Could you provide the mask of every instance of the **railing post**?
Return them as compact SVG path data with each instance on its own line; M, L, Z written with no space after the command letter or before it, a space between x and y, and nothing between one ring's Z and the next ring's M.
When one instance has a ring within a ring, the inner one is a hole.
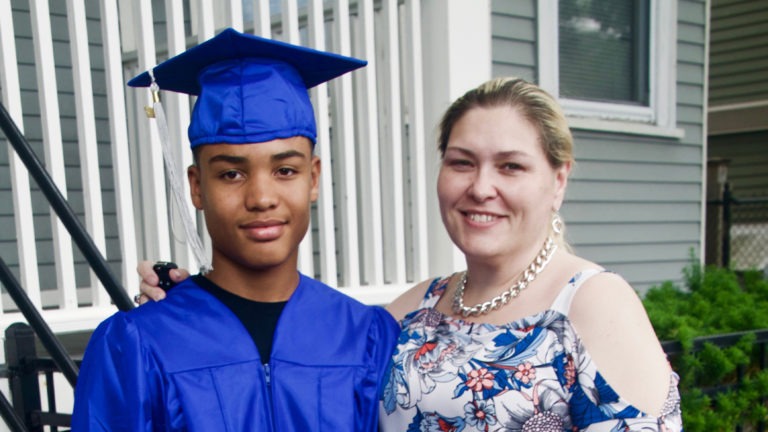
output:
M729 182L724 183L723 200L723 204L722 208L723 214L723 228L722 261L721 265L725 268L730 268L730 254L731 238L730 234L731 226L731 211L732 197L730 189Z
M32 328L23 323L14 323L6 329L5 353L9 375L9 385L14 409L23 420L30 431L35 432L43 432L43 427L40 421L41 403L39 384L37 371L29 367L30 360L33 360L36 356L35 337Z

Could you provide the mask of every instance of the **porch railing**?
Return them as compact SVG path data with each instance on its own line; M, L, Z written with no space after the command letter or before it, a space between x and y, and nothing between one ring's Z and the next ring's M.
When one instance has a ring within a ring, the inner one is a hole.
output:
M320 199L312 213L311 230L301 248L300 269L365 302L382 304L430 274L445 274L464 265L439 224L436 200L426 198L435 175L434 126L449 101L491 76L490 2L427 0L169 0L141 0L123 3L112 0L21 1L0 0L0 99L21 134L25 136L58 189L90 235L92 242L129 296L139 291L135 271L137 259L169 259L193 268L185 242L174 235L175 214L193 209L167 209L160 151L152 128L142 114L150 95L140 90L125 91L125 79L228 27L365 59L368 67L312 91L319 128L318 152L323 161ZM42 189L32 185L21 157L0 134L5 157L0 156L0 201L10 204L0 210L0 252L9 269L54 333L88 331L115 311L104 282L76 249L63 221L53 216ZM187 97L164 95L172 140L178 142L178 164L189 163L185 129L191 101ZM0 294L0 329L27 319L6 291ZM449 47L445 40L458 32L463 34L461 47ZM71 400L58 405L65 410Z
M55 402L53 386L53 371L62 373L73 388L77 384L78 368L3 259L0 256L0 280L29 325L20 323L14 324L6 330L5 352L7 363L6 371L13 402L11 406L4 394L0 393L0 413L8 426L20 431L33 430L42 430L43 425L51 425L55 432L56 427L70 424L68 416L55 413ZM133 309L133 304L113 274L93 241L13 121L2 103L0 103L0 128L31 176L35 179L50 205L62 221L69 234L75 241L114 302L122 310ZM38 373L45 372L47 379L49 413L41 411ZM35 347L35 336L39 339L52 358L48 361L37 359Z

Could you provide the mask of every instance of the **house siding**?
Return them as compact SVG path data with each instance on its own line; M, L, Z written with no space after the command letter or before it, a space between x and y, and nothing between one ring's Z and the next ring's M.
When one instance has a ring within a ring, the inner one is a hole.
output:
M640 292L668 280L679 282L682 278L682 269L691 262L691 249L696 256L701 255L702 195L702 179L704 140L706 25L706 2L702 0L682 0L678 2L676 127L684 131L681 139L583 130L574 130L576 165L573 172L562 213L568 227L567 238L577 253L621 274ZM492 5L493 69L494 76L515 75L535 80L537 76L536 39L536 6L534 1L516 2L494 1Z
M492 12L491 26L492 38L492 73L494 77L507 76L516 76L535 82L536 76L536 0L520 0L512 2L507 0L493 0L491 4Z
M710 90L709 97L710 113L708 158L713 159L727 159L729 185L735 197L740 198L768 196L768 104L768 22L768 1L755 1L712 0L710 43Z
M711 13L711 39L710 88L709 101L711 106L733 104L761 100L768 101L768 81L765 74L768 69L768 8L768 2L757 1L712 0Z

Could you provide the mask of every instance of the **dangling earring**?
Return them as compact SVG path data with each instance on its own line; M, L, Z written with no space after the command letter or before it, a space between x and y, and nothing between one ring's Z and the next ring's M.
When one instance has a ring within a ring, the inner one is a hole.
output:
M558 235L561 235L563 230L563 222L558 212L554 212L552 217L552 221L551 223L553 232Z

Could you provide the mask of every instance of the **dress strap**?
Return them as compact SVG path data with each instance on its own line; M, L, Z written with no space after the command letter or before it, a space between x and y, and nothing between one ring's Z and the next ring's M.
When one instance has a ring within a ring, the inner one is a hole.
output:
M567 316L569 312L573 298L581 285L593 276L606 271L607 270L594 268L580 271L573 276L555 299L550 309Z
M431 281L418 308L418 309L427 308L431 308L435 306L445 291L450 278L450 276L443 278L437 277Z

